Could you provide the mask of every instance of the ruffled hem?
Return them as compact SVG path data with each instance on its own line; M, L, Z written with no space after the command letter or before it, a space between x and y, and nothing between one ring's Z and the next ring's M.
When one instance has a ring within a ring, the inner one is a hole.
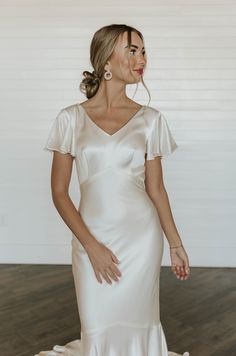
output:
M118 324L106 328L102 328L96 331L81 332L81 339L77 339L70 342L63 346L55 345L52 350L47 351L43 351L33 356L101 356L142 356L146 355L157 356L190 356L189 352L184 352L183 354L179 354L172 351L168 351L165 336L161 324L148 327L143 326L139 327L132 327L125 325L116 325Z
M166 156L170 155L178 146L172 134L166 119L163 113L154 109L155 114L149 135L147 139L146 148L147 160L154 160L156 156L161 156L161 159Z
M55 151L59 152L63 154L68 154L68 152L71 156L76 157L76 155L74 151L72 152L73 151L68 151L68 149L62 147L58 148L58 147L45 146L43 149L43 151L49 151L47 152Z
M56 151L60 152L64 154L69 153L74 157L76 157L76 150L75 127L75 121L72 116L67 113L66 110L62 109L54 120L52 125L47 139L46 144L42 150Z
M82 356L81 351L82 353L82 347L80 338L66 344L65 346L55 345L52 350L48 351L42 351L38 354L34 355L35 356ZM168 351L168 356L190 356L189 352L184 352L183 354L179 354L171 351Z

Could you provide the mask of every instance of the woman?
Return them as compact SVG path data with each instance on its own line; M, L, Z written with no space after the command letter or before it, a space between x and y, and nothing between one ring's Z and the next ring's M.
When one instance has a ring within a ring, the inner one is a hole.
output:
M91 63L94 69L93 73L85 71L81 89L86 95L88 100L80 104L71 105L61 110L54 122L44 149L54 151L51 179L53 202L60 215L72 232L72 266L81 325L81 338L70 342L64 346L55 345L52 351L42 351L38 355L89 356L164 356L177 354L168 351L159 315L159 278L163 247L163 229L168 240L173 273L181 280L187 280L190 272L188 258L174 222L163 180L161 158L175 150L177 146L163 115L159 110L148 106L141 106L127 97L125 90L127 84L139 83L147 62L142 34L130 26L113 24L100 29L95 33L91 43L90 54ZM76 164L81 196L78 210L74 207L68 192L74 158Z

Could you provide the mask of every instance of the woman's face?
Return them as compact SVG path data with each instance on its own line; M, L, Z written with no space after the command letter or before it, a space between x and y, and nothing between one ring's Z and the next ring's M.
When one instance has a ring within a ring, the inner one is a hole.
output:
M128 44L127 31L118 37L117 42L109 62L110 66L105 66L106 70L110 69L112 73L112 80L118 80L123 81L127 84L132 84L140 81L142 75L147 62L145 50L144 45L142 40L136 32L131 32L131 46L132 47L128 48Z

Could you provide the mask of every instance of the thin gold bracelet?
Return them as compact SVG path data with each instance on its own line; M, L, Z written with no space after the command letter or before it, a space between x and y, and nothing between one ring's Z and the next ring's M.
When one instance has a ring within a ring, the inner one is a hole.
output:
M181 245L174 247L170 247L170 249L177 248L183 246L182 243Z

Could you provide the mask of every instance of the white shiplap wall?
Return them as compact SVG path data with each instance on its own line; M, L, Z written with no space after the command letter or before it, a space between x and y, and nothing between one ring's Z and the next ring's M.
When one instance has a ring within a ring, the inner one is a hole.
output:
M148 67L145 73L145 80L153 97L150 105L160 109L165 115L179 147L163 164L165 180L175 221L189 256L191 266L235 266L236 176L235 162L236 158L236 40L236 1L224 0L186 0L106 1L102 0L86 2L78 0L0 0L0 52L1 127L0 154L1 158L0 237L0 263L71 263L71 233L57 212L51 200L50 183L51 154L42 150L53 120L61 108L86 99L78 89L83 70L91 68L89 62L89 46L94 32L102 26L113 23L125 23L137 27L144 35L148 58ZM71 196L77 207L79 200L77 179L74 171L71 186ZM141 83L134 99L142 104L147 104L149 98ZM163 265L169 265L169 250L166 242ZM127 88L131 98L136 86Z

